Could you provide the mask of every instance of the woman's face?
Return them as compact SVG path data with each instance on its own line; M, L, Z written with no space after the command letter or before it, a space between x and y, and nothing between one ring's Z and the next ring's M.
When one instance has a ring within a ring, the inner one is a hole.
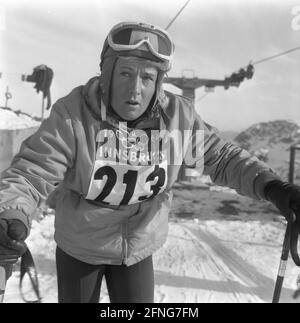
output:
M156 84L158 73L157 68L152 65L150 61L133 57L120 57L117 61L113 75L111 97L111 105L116 113L125 120L131 121L140 117L146 110L156 90Z

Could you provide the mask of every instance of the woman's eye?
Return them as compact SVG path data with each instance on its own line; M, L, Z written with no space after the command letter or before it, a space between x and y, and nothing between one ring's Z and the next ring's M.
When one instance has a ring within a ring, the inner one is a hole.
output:
M123 76L128 77L131 75L127 72L121 72L120 74Z
M145 76L143 77L145 81L151 81L154 79L150 76Z

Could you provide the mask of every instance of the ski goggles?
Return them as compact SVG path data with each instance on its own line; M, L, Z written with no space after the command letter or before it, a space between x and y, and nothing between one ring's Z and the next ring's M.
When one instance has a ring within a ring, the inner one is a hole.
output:
M107 38L109 46L116 51L128 51L137 49L146 44L153 55L162 60L171 61L174 50L174 46L172 41L168 33L161 28L146 24L142 23L135 23L127 22L118 24L112 28Z

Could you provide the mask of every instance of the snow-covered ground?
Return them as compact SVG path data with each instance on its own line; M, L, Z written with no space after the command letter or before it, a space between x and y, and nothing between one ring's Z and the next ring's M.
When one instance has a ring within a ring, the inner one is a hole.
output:
M14 111L9 109L1 108L0 109L0 129L12 130L28 128L34 127L38 127L40 124L40 122L33 119L31 116L24 113L17 113Z
M184 303L241 302L262 303L271 301L281 253L281 249L285 227L285 222L268 202L257 201L215 188L193 185L178 185L174 190L175 199L170 217L169 233L166 244L154 255L155 279L155 303ZM53 240L53 231L54 215L50 214L39 222L34 222L31 234L28 243L33 255L38 269L41 292L44 302L57 302L57 292L54 253L55 249L55 244ZM289 259L280 302L295 302L292 295L296 287L296 279L300 271ZM13 275L8 282L4 301L8 303L22 301L18 292L19 275L17 263ZM104 285L101 292L101 302L110 302Z

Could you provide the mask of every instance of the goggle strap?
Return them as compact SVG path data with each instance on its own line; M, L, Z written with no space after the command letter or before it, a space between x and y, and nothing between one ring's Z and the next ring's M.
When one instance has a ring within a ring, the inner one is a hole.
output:
M172 59L172 55L169 56L161 54L158 51L154 50L154 49L149 39L141 39L138 43L131 45L115 44L112 39L110 34L108 37L108 43L111 48L117 51L128 51L137 49L142 45L145 43L147 44L150 51L153 55L163 60L170 60Z

